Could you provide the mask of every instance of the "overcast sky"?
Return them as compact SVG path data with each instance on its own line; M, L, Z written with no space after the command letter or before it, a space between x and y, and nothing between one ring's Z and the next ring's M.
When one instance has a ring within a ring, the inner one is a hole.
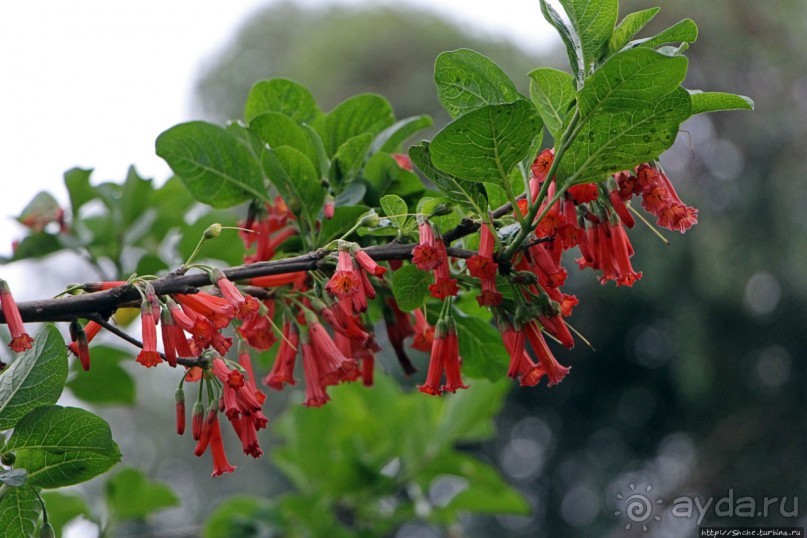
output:
M52 0L28 0L24 2L3 2L0 6L0 176L0 254L9 254L11 241L22 234L17 224L10 220L38 190L49 189L59 200L67 200L62 181L63 171L75 166L95 169L94 182L123 179L128 165L134 163L142 175L164 182L170 171L154 154L153 141L160 132L177 123L194 118L190 105L194 82L204 62L225 45L245 19L272 0L182 0L123 2L104 0L78 0L71 2ZM551 34L540 13L537 0L498 0L492 10L489 0L409 0L394 2L431 8L461 23L464 27L497 36L510 36L517 44L532 50L544 49ZM313 7L331 3L319 0L302 0L297 3ZM370 4L356 0L343 0L337 3Z

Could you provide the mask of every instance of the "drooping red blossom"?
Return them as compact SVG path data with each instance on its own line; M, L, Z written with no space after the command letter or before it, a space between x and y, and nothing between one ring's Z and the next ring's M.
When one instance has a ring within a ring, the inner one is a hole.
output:
M636 173L637 182L641 189L643 199L642 204L645 209L656 216L658 225L674 231L684 232L697 223L698 210L683 203L678 195L671 182L664 172L657 168L648 164L642 164L637 168Z
M212 456L214 469L211 476L216 477L226 473L231 473L235 471L237 467L230 465L227 459L224 447L219 421L217 415L210 426L210 438L209 442Z
M456 296L459 291L456 279L451 278L449 262L445 245L443 241L439 240L436 245L440 262L438 266L433 271L435 282L429 286L429 290L432 297L443 300L450 296Z
M386 267L381 266L374 260L363 250L355 250L354 256L357 263L361 266L363 270L375 276L382 276L387 271Z
M302 405L309 407L320 407L329 401L330 398L324 389L320 381L320 375L314 350L309 342L303 339L302 348L304 374L306 385L306 397Z
M150 301L144 300L141 304L141 318L142 340L143 347L137 357L136 361L146 367L151 367L163 362L157 349L156 321Z
M534 353L538 359L539 364L545 370L548 380L548 385L552 386L562 381L571 369L560 364L554 356L548 346L543 335L540 327L535 321L531 321L525 328L526 334Z
M540 182L544 181L547 177L550 168L554 160L554 149L545 149L539 153L531 166L531 170L533 177L537 179ZM531 199L534 201L535 198Z
M461 360L459 356L458 338L454 321L451 318L448 323L448 331L446 337L445 357L443 363L446 376L446 382L441 388L443 392L450 392L454 393L458 389L470 388L462 382L460 368Z
M7 325L12 337L9 346L15 352L21 352L32 347L33 338L26 332L19 310L15 301L5 280L0 279L0 301L2 309Z
M220 291L223 297L233 308L235 312L235 316L240 320L247 320L257 315L260 308L260 304L255 298L248 294L244 296L241 292L220 270L214 270L212 277Z
M629 229L634 227L635 223L635 219L622 199L618 190L613 190L609 192L609 200L614 211L624 225Z
M298 271L289 273L256 277L249 280L250 285L258 287L272 288L292 284L296 290L303 287L308 275L307 271Z
M471 276L481 279L494 279L497 273L498 265L493 258L493 252L495 244L495 239L489 227L483 224L480 230L480 242L477 254L469 258L466 263Z
M630 260L633 251L626 233L620 221L617 221L616 225L611 226L611 242L616 264L619 272L617 276L617 285L630 287L638 280L642 278L642 273L633 270Z
M258 314L244 321L237 330L238 334L247 341L252 348L259 350L267 350L271 348L277 340L272 322L272 317L274 316L275 306L274 300L264 300Z
M177 294L173 296L185 310L187 308L198 314L203 318L209 321L216 330L221 329L227 326L235 316L235 311L231 304L226 299L203 292L193 294Z
M521 386L533 386L537 385L542 377L546 374L546 370L540 365L534 362L526 351L526 334L524 330L516 330L512 326L508 326L502 333L502 339L510 357L510 361L508 369L507 376L519 380Z
M88 371L90 367L90 359L89 344L95 337L101 329L101 325L94 321L89 321L86 326L75 335L75 341L71 342L68 346L69 351L80 360L83 370Z
M308 319L310 343L315 353L320 375L320 381L323 386L334 385L342 382L356 380L360 374L355 360L347 357L339 350L325 328L318 321Z
M416 309L414 312L415 319L414 334L411 346L413 348L425 352L429 352L432 348L435 331L434 327L428 323L422 309Z
M577 204L581 204L591 202L597 199L598 195L598 189L596 183L584 183L569 187L568 192L570 196Z
M442 394L441 380L443 375L445 358L447 351L446 325L444 321L439 321L435 330L435 336L431 350L426 380L424 384L417 386L418 390L426 394L437 396Z
M185 430L186 420L185 398L183 389L179 388L175 391L176 411L176 430L178 435L183 435Z
M295 385L296 383L293 374L299 340L299 334L296 327L293 323L286 321L283 326L282 333L283 336L271 371L262 379L264 384L276 390L282 390L284 384Z
M203 428L205 415L204 405L199 401L196 401L192 409L192 436L193 440L198 441L200 440L203 432Z
M352 305L346 302L337 302L327 306L321 301L311 301L316 307L321 316L330 324L334 331L360 343L365 343L370 338L370 334L362 327L358 316L355 316L351 313Z
M338 255L338 261L336 270L326 285L325 290L332 296L341 299L352 296L359 292L362 285L361 279L359 273L354 267L354 263L349 251L345 249L340 249Z
M480 295L476 298L477 302L480 306L499 306L503 299L502 293L497 290L495 279L485 279L481 281L481 290Z
M427 220L418 224L419 234L419 244L412 249L412 262L420 269L426 271L435 270L442 262L441 251L437 248L437 243L432 226Z

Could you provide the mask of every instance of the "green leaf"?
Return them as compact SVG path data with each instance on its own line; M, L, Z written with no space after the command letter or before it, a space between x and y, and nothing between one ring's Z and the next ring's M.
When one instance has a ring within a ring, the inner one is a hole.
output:
M105 498L114 520L125 520L129 519L144 520L151 514L160 510L179 505L180 501L170 486L164 483L150 480L138 470L131 468L124 468L108 480L105 486Z
M83 499L77 495L67 494L56 492L43 492L41 496L47 508L48 516L48 520L54 528L57 537L63 536L62 531L65 526L74 519L80 516L84 516L88 519L91 517L89 509Z
M579 40L582 55L581 60L582 72L587 76L606 50L618 16L618 0L559 0L568 17L573 28Z
M25 207L16 219L20 223L37 231L41 231L45 225L58 219L63 211L57 200L48 191L40 191L34 197Z
M124 228L129 226L149 207L147 203L153 190L151 179L144 179L139 176L134 166L130 166L127 173L127 177L122 186L120 198L123 202L121 205L121 215L122 219L121 223Z
M754 101L748 97L729 93L715 92L703 92L689 90L692 101L692 115L711 112L734 110L754 110Z
M227 208L251 199L268 200L261 166L252 153L238 138L223 128L200 120L177 125L160 134L156 142L156 154L163 158L177 175L181 178L192 195L199 201L217 208Z
M480 184L472 182L466 182L452 175L437 169L432 162L430 143L425 141L417 146L410 146L409 155L413 162L434 184L450 201L460 204L464 207L478 214L484 213L484 208L478 206L478 198L485 193Z
M362 176L368 187L365 199L367 204L378 205L381 196L385 194L396 194L404 198L411 197L418 195L424 191L424 186L416 174L400 167L395 159L389 154L382 152L377 152L368 159L362 172Z
M395 122L394 112L388 101L382 96L375 94L362 94L350 98L344 101L327 114L315 126L320 134L328 155L333 156L341 145L352 137L366 133L376 135Z
M614 53L619 51L625 47L635 35L645 27L655 16L661 9L656 7L628 14L619 24L614 30L609 40L608 49L609 53Z
M60 236L44 232L33 233L23 238L14 251L12 257L3 259L3 263L33 258L35 259L42 258L65 248Z
M436 433L431 441L437 448L446 448L458 442L478 442L492 437L495 433L494 418L503 404L504 398L512 384L509 379L503 379L500 373L495 383L481 379L467 380L466 365L464 361L462 365L463 375L471 388L447 396L435 428ZM465 360L461 347L460 352ZM458 333L458 338L463 339Z
M501 68L489 58L468 48L441 53L436 59L434 76L440 102L453 119L486 105L510 103L522 98L513 83Z
M404 311L411 311L420 307L424 304L429 294L429 286L432 282L432 276L429 272L422 271L413 265L407 264L392 273L392 290L399 308Z
M559 140L570 109L576 98L576 92L574 79L569 73L550 68L538 68L529 73L530 79L530 96L537 109L540 116L555 141Z
M365 133L350 138L341 144L332 159L330 173L330 181L338 191L346 184L350 182L356 177L366 158L373 139L372 133Z
M309 159L299 151L289 146L282 146L272 150L268 150L264 157L264 164L271 180L294 213L299 216L304 215L312 229L318 215L321 210L326 192L321 183L320 177Z
M250 496L232 496L219 503L205 521L202 531L203 538L257 538L263 536L272 536L276 533L281 533L284 527L283 520L278 510L269 500Z
M72 214L75 217L82 206L96 197L95 189L90 184L90 177L92 173L93 169L82 169L76 167L69 170L64 173L64 182L68 192L71 204Z
M580 40L573 28L567 25L559 13L545 0L540 0L540 7L544 17L558 32L566 48L567 53L572 70L579 85L581 85L586 75L586 69L583 62L583 52L580 45Z
M24 469L18 468L14 469L0 470L0 483L13 487L19 487L23 485L27 478L27 471Z
M468 181L497 183L501 185L508 180L508 175L515 165L529 155L534 141L540 135L542 123L534 107L527 100L519 100L513 103L494 105L488 105L468 113L453 121L435 136L430 146L431 159L434 166L441 171Z
M313 122L321 113L313 97L307 88L300 84L291 80L283 78L275 78L257 82L250 91L245 106L244 117L247 122L251 122L255 117L268 112L275 112L283 114L300 124Z
M406 222L408 218L408 208L406 203L403 199L396 195L384 195L380 201L380 205L383 210L385 215L394 223L397 228L402 230L405 229Z
M54 325L48 324L35 336L32 348L17 356L13 364L0 375L0 431L15 428L19 420L30 411L40 406L55 403L61 394L67 377L67 352L61 335Z
M277 112L267 112L254 117L249 124L249 130L256 134L260 140L271 148L276 148L282 146L289 146L298 150L311 160L312 164L318 164L319 156L307 131L287 115Z
M450 502L446 508L458 511L467 511L484 514L505 514L526 515L530 514L530 506L519 492L505 482L495 467L464 455L458 455L457 465L462 468L462 475L469 483L469 487L458 493Z
M654 48L669 43L692 43L696 41L698 36L698 29L696 24L690 19L684 19L656 35L650 38L643 40L638 40L636 43L645 48Z
M460 351L460 355L463 359L462 370L465 375L478 378L486 378L493 381L500 379L507 371L509 363L509 356L502 342L501 335L490 323L476 318L460 316L455 316Z
M372 144L370 150L370 154L381 152L391 153L399 151L404 141L419 131L430 127L433 123L432 118L426 115L420 115L407 118L399 121L387 128L377 135Z
M130 374L120 366L121 361L132 361L132 353L121 349L103 345L93 345L91 349L91 367L89 371L84 372L78 361L74 361L71 369L75 375L66 385L77 398L92 404L108 405L112 404L127 405L135 404L136 390L134 381Z
M680 123L691 115L691 100L687 92L679 86L686 74L687 60L681 56L667 56L649 49L639 48L622 52L610 58L588 81L577 97L580 116L579 134L558 165L558 178L573 183L579 183L605 180L609 174L624 170L656 158L674 143Z
M33 490L28 487L8 489L0 500L0 538L17 538L34 536L37 521L39 517L39 502Z
M33 410L18 422L5 449L16 453L16 465L29 471L28 484L44 488L58 488L82 482L104 472L121 459L118 446L112 439L109 426L103 419L83 409L55 406L42 406Z

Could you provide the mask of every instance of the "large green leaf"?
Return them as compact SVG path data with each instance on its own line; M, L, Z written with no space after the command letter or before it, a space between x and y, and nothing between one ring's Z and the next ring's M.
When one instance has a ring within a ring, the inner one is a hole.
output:
M583 74L588 75L605 51L607 47L618 17L618 0L559 0L567 15L579 41L582 55Z
M393 194L383 196L380 200L380 205L386 216L395 224L396 228L403 230L409 217L407 204L401 197Z
M430 127L433 123L432 117L425 115L420 115L403 119L388 127L376 136L370 148L370 153L383 152L389 153L399 151L401 146L405 140L419 131Z
M36 407L55 403L61 394L67 377L68 366L64 341L58 330L52 324L48 324L35 336L32 348L19 355L11 366L0 375L0 431L14 428L18 421L30 411Z
M433 164L429 142L424 141L419 146L410 146L409 155L413 162L435 185L451 201L460 204L464 207L480 214L484 212L484 204L480 204L480 200L484 200L485 194L481 184L473 182L466 182L461 179L437 169Z
M572 27L567 25L559 13L545 0L540 0L540 7L544 17L557 31L565 46L570 65L577 81L578 85L582 85L583 79L585 78L586 70L583 64L583 53L580 44L580 40Z
M437 169L467 181L496 183L502 186L508 179L509 174L515 165L526 158L530 153L534 142L541 132L542 122L536 110L528 101L522 99L508 104L487 105L466 114L451 122L435 136L430 146L431 161Z
M366 133L377 135L395 122L394 112L388 101L382 96L375 94L360 94L344 101L318 121L315 126L320 134L328 155L333 156L342 144L352 137Z
M499 380L507 371L509 360L509 356L502 342L501 335L490 323L473 317L455 316L456 321L460 355L463 359L462 370L465 375L478 378L486 378L492 381Z
M69 194L73 216L76 216L80 208L96 196L94 189L90 184L90 177L93 170L91 169L72 168L64 173L64 182Z
M377 205L380 197L386 194L396 194L405 198L424 192L424 187L417 175L410 171L402 168L390 154L383 152L379 152L372 155L365 164L362 175L367 184L367 194L365 199L368 204Z
M285 525L277 508L267 499L244 495L229 497L217 505L213 511L206 518L202 532L203 538L258 538L264 536L280 535Z
M134 166L130 166L127 172L127 177L121 187L121 193L120 197L123 202L121 205L121 223L124 228L129 226L149 208L147 204L150 196L153 191L152 180L141 178L137 172Z
M692 114L698 114L712 112L734 110L754 110L754 101L745 96L728 93L716 92L703 92L690 90L690 96L692 100Z
M339 237L346 231L356 224L359 219L369 210L369 207L363 205L355 206L339 206L335 208L334 215L331 219L325 219L322 224L319 234L317 246L322 246Z
M373 138L372 134L368 133L364 133L348 139L340 146L333 157L330 172L330 180L337 190L341 190L344 186L355 178L364 163L371 145Z
M422 306L429 296L429 286L433 280L432 275L428 272L419 269L414 265L408 264L403 266L394 272L392 278L392 290L398 305L403 311L411 311Z
M251 199L268 200L261 166L252 153L236 136L219 126L200 121L195 121L177 125L160 134L156 142L156 151L168 164L177 176L181 178L192 195L199 201L218 208L227 208Z
M7 490L0 500L0 538L21 538L34 536L37 521L39 517L39 502L33 490L28 487L18 487Z
M249 130L256 134L260 140L271 148L276 148L282 146L289 146L298 150L308 157L314 165L319 162L319 157L307 131L287 115L279 112L267 112L254 117L249 124Z
M556 142L560 139L567 116L576 97L574 78L569 73L550 68L538 68L529 73L530 79L530 96L538 111L545 125Z
M691 43L696 41L698 34L698 29L696 24L690 19L685 19L678 22L656 35L650 38L642 40L638 40L637 43L646 48L654 48L669 43Z
M105 497L113 519L118 520L125 520L129 519L144 520L152 513L160 510L180 505L179 499L170 486L164 483L150 480L141 471L131 468L124 468L108 480L105 486Z
M614 30L610 38L608 48L609 52L614 53L619 51L628 44L631 39L654 18L661 9L656 7L628 14L619 24Z
M510 103L522 98L514 84L500 67L488 57L469 49L460 49L442 53L436 59L434 77L440 102L449 114L454 118L486 105Z
M74 361L72 369L74 376L66 385L76 397L86 402L94 404L111 404L130 405L135 402L136 392L134 380L128 372L121 367L120 363L126 360L131 361L132 356L131 352L109 346L99 345L93 345L91 349L92 366L89 371L84 372L78 361Z
M268 112L277 112L287 116L298 123L309 123L315 120L321 113L313 97L307 88L300 84L291 80L283 78L274 78L257 82L250 91L245 105L244 118L247 122L251 122L253 118Z
M558 166L558 178L576 183L605 180L608 175L656 158L673 144L680 124L691 115L691 100L688 93L679 86L686 74L687 60L681 56L667 56L649 49L639 48L622 52L612 57L590 78L578 95L578 103L580 119L578 135Z
M14 431L4 450L16 452L16 465L28 471L28 484L44 488L56 488L80 483L104 472L120 460L121 456L118 446L112 439L109 425L101 418L83 409L55 406L42 406L31 411L16 424Z

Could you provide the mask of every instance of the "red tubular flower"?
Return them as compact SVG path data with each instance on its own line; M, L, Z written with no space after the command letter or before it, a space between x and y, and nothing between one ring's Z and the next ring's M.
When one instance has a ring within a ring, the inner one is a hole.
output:
M630 260L632 250L626 233L619 220L617 224L611 227L611 233L612 247L619 273L617 279L617 285L632 287L633 284L642 277L642 273L633 270Z
M445 322L439 321L437 325L429 362L429 366L425 383L416 387L422 392L431 395L438 396L442 394L442 388L440 384L444 369L445 356L448 351L447 339L446 335L447 331Z
M335 201L332 195L327 194L324 202L323 209L323 214L326 219L332 219L334 215L335 211Z
M289 273L256 277L249 280L250 285L258 287L262 287L271 288L291 284L296 288L302 287L307 277L307 271L298 271Z
M537 357L540 365L546 372L548 379L548 385L552 386L560 382L568 374L570 367L562 366L556 359L547 345L540 328L536 322L533 321L528 324L526 329L527 337L533 350Z
M452 318L448 324L448 332L446 336L446 341L445 354L443 364L446 376L446 382L441 388L443 392L450 392L454 393L458 389L465 389L469 387L462 382L460 367L461 360L459 356L458 339L454 322Z
M427 321L422 309L417 309L414 311L415 321L415 333L412 341L411 348L425 352L429 352L433 346L435 329Z
M204 418L204 405L198 400L194 405L192 411L192 436L193 440L198 441L200 440L203 432Z
M368 387L373 386L374 371L375 357L373 351L364 346L361 346L357 353L361 361L361 373L363 385Z
M594 183L586 183L572 186L568 190L568 192L571 197L577 204L581 204L591 202L597 199L598 193L597 185Z
M618 190L609 191L609 199L613 209L623 224L629 229L634 227L635 221L621 197Z
M320 407L326 403L330 398L325 391L320 381L320 375L314 350L309 343L303 340L302 347L304 374L306 385L306 397L302 405L309 407Z
M196 354L191 350L184 332L176 323L169 308L164 308L161 313L161 332L165 356L170 366L175 368L177 357L191 357Z
M32 347L33 338L29 336L25 329L19 310L15 301L5 280L0 279L0 301L5 319L12 338L9 347L16 352L21 352Z
M294 324L288 321L284 323L282 331L283 335L273 367L269 374L262 379L264 384L276 390L282 390L284 384L296 385L293 375L299 339L299 334Z
M356 380L360 374L354 359L346 357L336 346L326 329L317 321L309 319L309 334L311 346L313 347L318 364L318 370L320 374L320 380L323 386L337 384L341 382Z
M248 294L244 296L239 289L219 270L213 270L213 278L223 297L234 309L236 317L240 320L246 320L255 316L258 312L260 308L260 304L255 298Z
M211 475L213 477L219 476L225 473L231 473L236 470L235 466L230 465L227 459L223 444L220 426L217 416L210 426L210 440L209 440L213 462L214 469Z
M338 259L337 268L333 275L326 285L326 291L332 296L342 299L346 297L350 297L358 293L362 284L360 276L355 268L353 260L348 250L340 250L338 254Z
M331 326L336 332L358 342L363 343L367 342L371 335L361 326L358 316L354 316L350 313L351 307L348 303L342 302L334 303L329 306L322 304L322 308L317 307L319 312L322 316Z
M382 276L387 270L385 267L381 266L374 260L363 250L357 250L354 254L355 259L362 268L365 271L375 276Z
M271 320L274 314L274 300L263 300L264 307L259 314L252 317L244 321L237 331L242 338L246 339L251 347L258 350L267 350L271 348L277 340Z
M446 247L443 240L436 241L436 247L439 253L440 263L434 270L434 274L435 282L429 286L429 290L432 296L442 300L450 296L456 296L459 290L456 279L450 278L450 270Z
M241 441L244 454L250 455L256 459L262 456L263 452L259 445L257 434L257 430L251 417L245 415L231 422L234 430Z
M541 153L540 152L531 166L532 176L542 183L546 179L554 159L554 149L544 149Z
M143 347L137 357L136 361L148 368L163 362L157 349L156 322L151 305L146 299L141 304L141 317L142 339Z
M411 171L413 170L413 165L411 160L409 156L405 154L395 153L391 155L395 160L399 167L404 170Z
M90 367L90 361L89 344L101 329L101 325L94 321L91 321L75 335L75 341L71 342L68 346L69 351L75 356L79 358L82 368L87 372ZM72 334L72 325L71 327L71 336Z
M226 327L235 316L234 310L230 303L225 299L203 292L191 295L181 294L177 294L174 296L181 305L190 309L209 321L216 330Z
M546 249L546 244L541 243L530 247L528 252L532 261L531 268L538 278L540 284L544 287L558 287L564 284L568 275L565 269L555 262L551 255Z
M493 251L495 244L495 238L490 230L489 226L483 224L480 230L480 242L477 254L468 259L466 263L471 276L482 279L490 279L495 278L498 269L498 265L493 258Z
M214 423L218 424L218 409L220 404L218 400L214 400L209 406L202 422L201 433L194 450L194 454L197 458L202 456L206 450L211 440L212 427Z
M418 225L419 233L419 244L412 249L412 262L420 269L425 271L434 270L441 264L443 260L435 238L433 229L428 221L424 221Z
M485 279L481 281L481 293L476 299L480 306L497 306L501 304L503 297L502 293L497 290L495 279Z
M668 229L683 233L697 222L697 209L683 203L674 188L670 180L661 170L647 164L642 164L637 169L636 174L637 182L641 189L643 199L642 204L647 211L657 216L657 224Z
M80 287L85 291L90 293L100 291L111 289L127 284L127 281L103 281L99 282L89 282L85 283Z
M510 357L510 361L507 376L516 379L520 379L520 386L535 386L546 373L545 369L533 361L527 353L525 348L526 344L526 335L524 330L516 330L512 327L508 327L502 334L503 341Z

